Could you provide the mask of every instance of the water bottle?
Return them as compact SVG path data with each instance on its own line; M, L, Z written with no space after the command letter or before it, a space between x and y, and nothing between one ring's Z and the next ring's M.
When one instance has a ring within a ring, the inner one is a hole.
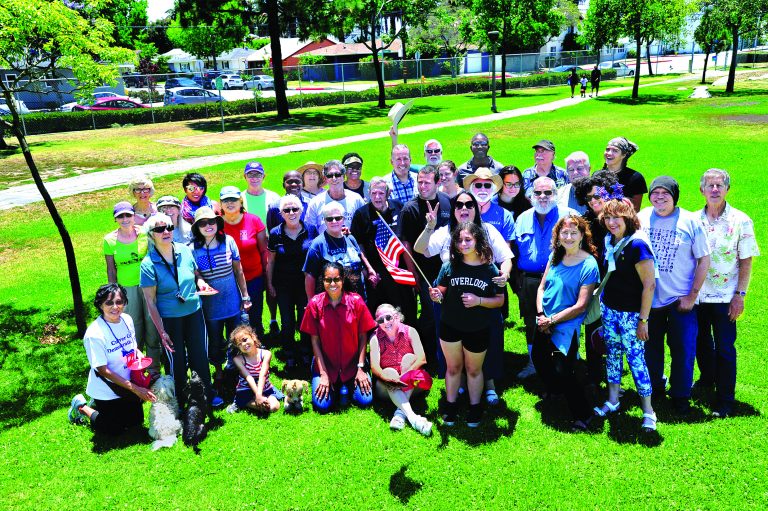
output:
M348 405L349 403L349 391L347 385L343 384L342 384L339 391L339 405L343 407Z
M242 309L240 316L240 324L243 325L249 326L250 325L249 320L249 315L247 311L243 310Z

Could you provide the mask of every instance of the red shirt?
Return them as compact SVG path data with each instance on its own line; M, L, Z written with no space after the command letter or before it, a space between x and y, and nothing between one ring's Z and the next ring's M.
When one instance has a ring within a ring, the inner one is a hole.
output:
M392 342L388 336L381 328L377 328L376 333L380 354L380 366L382 369L387 368L394 368L400 374L402 358L407 353L413 354L414 352L409 334L409 327L401 323L395 338Z
M311 336L316 334L320 339L321 349L330 382L333 383L340 379L343 383L355 377L359 360L359 336L373 330L377 325L368 310L362 297L355 293L343 293L339 304L335 308L331 304L325 291L314 296L308 303L300 329L303 332Z
M244 213L240 222L236 224L230 224L224 221L224 232L235 240L240 253L242 267L246 281L248 281L261 276L263 272L262 260L257 241L257 235L266 229L261 219L255 215L248 213Z

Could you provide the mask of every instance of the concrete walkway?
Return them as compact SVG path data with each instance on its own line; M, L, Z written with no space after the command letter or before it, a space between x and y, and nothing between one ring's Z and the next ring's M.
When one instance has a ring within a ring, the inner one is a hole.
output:
M192 158L182 160L135 166L96 172L45 183L48 191L53 199L87 192L109 188L125 184L136 174L146 174L152 177L189 172L218 164L283 155L293 152L308 151L351 144L359 142L390 137L387 131L370 133L322 141L296 144L251 151ZM450 127L483 124L550 111L577 105L592 98L575 97L558 100L545 104L511 110L477 117L467 118L403 128L399 130L399 134L410 134ZM0 210L9 209L43 200L34 184L13 187L0 192ZM691 80L691 76L644 84L640 84L642 88ZM631 86L607 89L602 92L603 96L631 90Z

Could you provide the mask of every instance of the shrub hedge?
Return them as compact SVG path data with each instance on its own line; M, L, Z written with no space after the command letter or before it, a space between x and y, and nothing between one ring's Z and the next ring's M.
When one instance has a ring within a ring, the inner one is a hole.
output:
M38 134L106 128L116 125L158 123L202 119L219 116L219 109L216 103L205 104L169 106L160 108L121 110L91 112L87 111L35 113L23 115L27 134ZM423 83L413 82L386 88L386 96L389 100L428 96L486 92L490 89L488 78L460 78L434 81ZM293 109L349 103L376 101L378 97L378 88L365 90L288 96L289 107ZM260 98L256 100L248 99L223 103L224 116L229 116L276 111L276 98ZM529 88L565 84L568 73L547 73L507 78L506 89ZM602 79L615 79L616 73L612 70L603 70Z

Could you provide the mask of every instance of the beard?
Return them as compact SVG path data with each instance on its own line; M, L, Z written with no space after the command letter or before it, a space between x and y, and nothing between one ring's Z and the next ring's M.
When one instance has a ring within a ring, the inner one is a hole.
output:
M556 204L555 202L551 201L545 206L541 205L538 201L533 204L534 211L539 214L544 215L548 214L551 210L555 208Z

